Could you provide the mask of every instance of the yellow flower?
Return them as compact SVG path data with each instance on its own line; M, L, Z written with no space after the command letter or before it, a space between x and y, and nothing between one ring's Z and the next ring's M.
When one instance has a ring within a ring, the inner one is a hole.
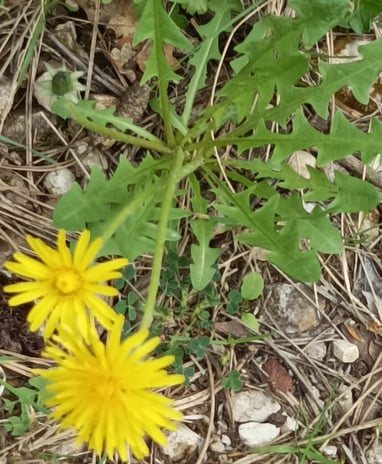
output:
M38 300L29 313L27 317L31 331L35 331L45 323L44 338L50 338L57 327L62 324L77 328L86 336L88 330L89 322L93 322L95 317L104 328L109 329L116 318L116 314L112 308L97 295L112 296L118 294L117 290L104 284L104 282L122 276L117 270L126 265L128 261L123 258L115 259L105 262L92 265L94 260L102 245L102 239L98 238L90 243L90 232L86 230L82 232L72 253L66 245L66 235L64 230L59 232L57 242L57 249L53 249L39 239L27 235L27 242L39 259L35 259L18 252L13 255L14 261L5 263L4 267L15 274L33 280L4 286L3 291L18 294L9 298L8 305L15 306Z
M175 430L177 425L172 421L182 419L182 414L171 406L173 401L151 389L181 384L185 380L182 375L168 374L164 368L172 364L174 357L169 355L154 359L150 359L146 356L155 349L160 342L159 337L148 339L148 330L141 330L121 342L120 337L124 320L123 316L117 316L117 320L109 332L106 344L101 343L93 327L88 345L69 326L61 326L58 333L54 335L44 352L44 356L54 360L58 366L45 370L37 370L37 373L48 380L46 405L54 408L51 416L60 423L61 428L73 428L77 436L77 444L84 442L99 455L106 453L111 460L116 452L123 461L127 461L129 445L136 458L140 459L150 452L144 438L148 436L160 445L166 444L166 438L160 428Z

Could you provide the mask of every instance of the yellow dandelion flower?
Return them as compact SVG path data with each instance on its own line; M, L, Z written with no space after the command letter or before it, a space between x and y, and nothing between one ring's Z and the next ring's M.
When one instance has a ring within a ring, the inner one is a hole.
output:
M31 331L35 331L45 323L44 338L50 338L57 327L61 324L77 327L86 336L88 330L89 322L93 322L94 318L105 328L109 329L116 318L116 314L112 308L98 296L112 296L118 293L116 289L109 286L103 282L121 277L121 272L117 271L127 264L127 260L123 258L114 259L103 263L92 264L103 243L101 237L90 242L90 232L86 230L81 233L72 253L66 244L66 235L64 230L59 232L57 242L57 249L53 249L39 239L27 235L27 242L39 259L35 259L18 252L13 255L14 261L9 261L4 264L5 268L18 275L33 280L4 286L3 291L16 294L9 299L8 304L13 307L29 302L36 302L27 317Z
M77 436L77 445L84 442L99 455L105 453L111 460L117 453L122 461L128 460L128 446L138 460L150 453L144 437L148 437L161 445L166 444L166 438L161 429L177 430L174 421L182 419L182 414L171 406L173 401L152 389L182 384L184 378L181 374L168 374L164 368L173 363L173 356L165 356L154 359L148 358L148 354L154 350L160 342L159 337L148 339L148 330L141 330L121 342L120 337L124 320L123 316L118 316L104 345L92 329L88 344L74 333L72 328L63 325L53 337L44 351L44 356L53 359L58 365L47 370L37 370L38 374L48 380L46 405L54 408L51 416L60 423L61 428L72 428Z

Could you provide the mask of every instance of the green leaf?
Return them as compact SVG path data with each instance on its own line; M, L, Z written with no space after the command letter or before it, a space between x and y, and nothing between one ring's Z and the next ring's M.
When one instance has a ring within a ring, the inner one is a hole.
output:
M114 306L114 310L115 310L117 314L125 314L127 310L127 305L126 300L119 300Z
M372 20L378 15L382 12L382 2L379 0L355 0L355 7L352 15L349 21L349 25L355 32L360 33L366 33L370 31L371 25Z
M199 14L203 14L207 12L208 6L208 0L172 0L173 3L177 3L181 4L182 8L186 9L188 13L193 14L197 13Z
M212 221L207 214L208 202L201 195L198 181L193 174L189 179L190 184L193 194L191 201L193 212L201 217L191 220L191 229L199 243L191 245L191 257L193 262L190 266L191 282L194 289L201 292L211 281L216 271L215 263L220 254L220 250L209 246L210 241L213 236L215 228L215 221Z
M278 267L292 277L305 282L314 282L318 280L320 276L320 266L314 249L303 249L301 246L301 240L305 237L301 237L295 234L288 225L282 227L277 224L276 215L279 209L280 196L275 195L271 198L258 210L252 211L250 207L250 196L256 187L252 187L238 194L227 194L225 200L228 204L217 203L216 209L225 215L229 224L240 225L249 229L251 232L242 233L237 235L237 239L249 245L259 247L269 251L267 258Z
M53 221L59 227L63 227L69 230L83 230L86 226L86 222L93 222L106 217L109 215L109 207L105 203L103 197L97 194L107 188L107 182L101 169L96 165L92 170L90 178L85 192L83 192L79 184L74 183L68 192L61 197L57 204L53 214ZM72 205L76 205L75 209Z
M210 340L208 336L203 336L199 338L194 338L190 339L187 346L188 350L191 354L195 354L199 359L203 358L208 347L210 342Z
M181 77L173 72L164 56L163 47L165 43L169 44L181 50L192 50L192 45L181 32L169 14L165 10L161 1L155 0L147 0L139 21L134 35L134 46L145 40L151 40L153 44L150 55L146 63L146 68L141 82L145 82L154 77L159 77L166 82L173 80L178 81Z
M240 391L243 385L240 379L240 372L236 370L232 370L228 375L222 379L222 384L223 388L228 389L230 389L234 391Z
M204 228L201 224L192 224L192 229L199 241L199 245L191 245L191 256L194 264L190 264L191 278L192 285L195 290L200 291L204 289L211 281L216 271L214 264L219 256L221 250L209 248L208 246L211 230L207 223L204 224Z
M328 210L332 212L346 212L350 213L354 212L367 211L377 206L382 199L382 196L373 185L367 182L336 171L335 174L335 182L338 188L336 197L329 206Z
M244 276L243 281L241 287L241 293L244 299L249 300L253 300L259 297L263 291L264 285L264 281L261 275L255 271Z
M242 121L245 116L250 114L257 119L263 115L274 94L275 88L279 91L281 100L291 86L297 83L301 77L308 69L308 57L298 52L299 41L301 33L297 23L289 18L269 16L262 21L256 24L242 43L235 47L236 51L244 55L230 64L238 74L227 82L218 95L227 97L229 103L234 103L237 108L238 122ZM256 106L252 107L256 95Z
M250 313L243 313L241 316L241 321L255 332L259 332L259 323L254 314Z
M2 398L2 401L8 414L12 414L13 411L18 402L17 400L12 401L7 399L8 398Z
M73 112L72 107L61 100L62 101L56 101L53 105L54 112L64 119L71 118L75 119L76 114L80 114L85 118L101 127L105 127L109 125L113 125L116 128L124 132L129 131L133 132L143 138L151 141L160 142L159 139L149 132L135 124L131 119L115 115L115 106L103 109L95 109L95 101L88 100L80 101L75 105L75 114Z
M322 79L318 86L309 88L293 87L286 92L280 102L279 106L269 111L269 117L281 121L285 120L285 114L289 115L303 104L311 104L321 118L327 119L329 103L331 96L344 87L349 86L355 98L362 104L367 104L369 100L369 89L379 74L382 70L382 63L379 59L382 53L382 38L367 44L359 47L359 52L362 57L362 60L341 64L331 64L320 62L319 69Z
M305 26L302 35L304 43L307 49L311 48L317 40L324 36L327 31L344 22L349 15L351 6L351 2L348 0L316 0L312 1L300 0L290 0L288 5L298 13L298 18L303 21Z
M279 187L290 190L297 189L303 189L302 199L307 202L313 202L333 200L325 210L317 207L310 213L306 212L299 197L293 194L286 198L281 198L279 205L276 210L278 217L285 222L298 221L298 229L304 232L305 238L312 234L310 241L317 234L317 250L329 253L337 253L340 246L340 239L338 230L331 225L327 217L327 213L338 213L367 211L377 206L381 198L380 193L373 185L365 181L335 171L333 183L329 181L325 173L308 166L310 178L306 179L297 174L289 165L283 162L275 166L271 163L264 163L259 160L247 161L235 161L231 164L237 168L249 170L255 174L257 179L265 178L279 180ZM268 199L277 192L266 183L264 185L273 195L263 189L261 181L252 190L258 197Z
M272 143L275 147L272 157L272 162L279 163L289 155L298 150L310 148L317 148L317 165L320 167L354 153L359 152L363 161L367 163L371 162L380 151L380 141L382 137L382 123L375 118L368 133L362 131L346 119L342 112L336 111L333 117L330 134L325 134L313 128L306 119L299 109L294 116L292 133L280 134L270 131L263 122L258 125L257 130L253 136L234 139L228 139L230 143L237 145L240 152L249 148L261 147Z
M280 221L285 221L287 230L291 235L295 235L302 240L308 241L310 247L317 251L325 253L340 253L342 250L342 240L338 229L331 224L326 212L322 211L320 207L316 206L310 213L305 210L303 203L300 197L297 193L293 193L290 197L280 198L277 210Z
M189 83L185 99L185 106L182 118L184 125L188 124L197 90L205 86L207 75L207 65L212 60L219 60L221 55L219 48L219 37L221 32L230 31L232 27L231 10L240 10L241 4L236 0L210 0L208 6L214 13L211 20L207 23L196 26L196 30L202 39L200 46L195 50L188 63L194 67L194 73ZM196 7L195 2L191 3Z
M128 190L128 185L133 186L145 181L150 174L155 180L155 164L150 156L139 167L135 168L128 162L126 158L121 157L119 164L111 179L107 180L101 169L97 165L92 169L90 179L84 192L76 182L67 193L61 197L55 209L53 219L55 224L68 230L81 230L85 228L87 223L91 223L109 218L112 214L111 207L112 204L120 205L129 200L133 199L135 194ZM72 205L76 205L75 209Z
M126 257L131 261L145 252L152 252L155 248L157 228L160 211L161 193L165 186L164 180L167 174L166 166L169 160L154 160L151 156L147 156L136 168L125 158L121 156L119 164L111 179L107 180L100 169L96 167L92 170L88 185L84 191L76 184L60 199L55 209L53 219L56 225L67 230L82 230L87 227L91 232L93 236L102 236L112 221L117 220L122 210L130 209L124 221L117 229L114 235L105 244L102 250L102 254L118 254ZM176 229L176 222L189 214L181 209L171 208L170 219L174 221L174 229L167 228L166 240L179 240L179 234ZM162 175L162 182L157 174L157 169Z
M344 87L350 87L355 98L362 104L368 104L370 87L382 70L382 62L378 59L382 54L382 38L358 48L362 60L340 64L330 64L319 61L320 83L314 87L303 87L295 85L303 75L307 66L307 58L299 51L299 38L302 30L299 21L286 18L276 18L270 17L263 20L270 29L271 33L261 29L263 37L259 33L247 35L248 45L245 41L237 47L248 60L248 64L222 88L220 95L226 98L224 104L216 108L217 113L232 112L231 105L236 105L237 117L239 122L246 118L245 122L232 131L232 135L245 134L257 127L260 120L277 122L283 125L290 116L304 104L310 104L322 119L328 118L329 102L334 94ZM269 109L268 106L273 96L275 88L277 88L279 104ZM256 99L256 106L252 108L254 99ZM259 23L253 27L260 29Z
M25 414L23 414L18 417L19 416L12 416L7 419L6 422L4 422L3 426L6 431L10 432L12 436L20 436L24 434L29 429L30 423L29 417Z
M236 289L235 289L228 291L228 298L229 302L236 304L240 304L243 300L243 297L240 291Z

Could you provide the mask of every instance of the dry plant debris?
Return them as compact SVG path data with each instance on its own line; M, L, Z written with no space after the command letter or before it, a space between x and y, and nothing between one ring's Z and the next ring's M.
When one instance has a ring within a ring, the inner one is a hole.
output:
M181 427L192 439L177 457L170 453L180 450L151 446L151 457L138 462L165 464L179 462L192 464L211 463L232 464L318 462L297 452L311 445L331 462L352 464L382 462L382 451L379 439L382 416L382 359L381 350L382 316L380 206L366 214L342 213L333 218L346 240L342 255L331 255L320 258L323 271L320 281L309 286L298 283L262 259L262 251L233 239L230 232L215 230L213 247L223 251L217 268L221 276L209 305L194 293L186 297L186 302L203 324L191 324L190 333L198 342L185 361L184 370L190 369L189 386L174 389L175 405L183 412L185 424ZM93 165L98 165L109 178L115 173L120 155L139 165L144 150L92 132L74 121L64 121L53 114L36 99L35 83L45 71L45 64L85 72L86 92L104 108L116 107L117 114L131 119L156 136L164 132L157 114L148 105L153 87L139 83L151 52L151 44L147 40L135 47L133 38L138 22L130 0L115 0L108 4L97 1L77 0L78 12L71 12L59 4L45 18L42 2L32 0L27 2L0 1L0 134L3 138L0 147L0 266L16 251L27 252L25 237L28 233L53 245L58 231L52 222L53 210L63 190L57 189L57 175L67 174L83 186L87 185ZM0 464L57 462L79 464L99 462L91 453L74 447L72 434L58 430L43 412L30 411L30 430L17 438L2 428L10 416L6 401L14 397L5 391L0 397ZM7 380L14 387L26 386L33 368L50 366L39 355L43 344L41 336L29 332L26 321L29 306L10 310L5 295L0 293L0 355ZM242 392L261 391L282 405L282 413L275 412L257 422L270 425L281 434L272 444L290 449L289 453L264 447L261 453L250 453L241 439L233 411L236 392L222 387L222 381L233 371L239 372ZM239 35L248 33L252 25L270 13L287 18L293 15L293 1L267 0L258 6L250 1L242 4L254 7L231 36L227 32L221 35L216 65L209 66L206 83L195 103L195 111L216 99L217 86L228 80L232 71L219 54L227 46L228 54ZM317 56L328 54L332 63L358 59L358 46L381 37L382 30L375 21L368 35L348 33L337 27L314 45ZM336 92L331 109L339 108L356 127L367 127L372 116L381 120L382 85L380 76L370 89L368 104L359 104L348 87ZM248 271L261 273L267 285L261 298L243 303L246 311L255 314L266 337L253 341L253 332L243 324L234 310L236 302L228 297L230 290L239 288ZM169 311L160 323L166 336L179 334L191 321L171 311L177 307L178 295L164 286L182 278L182 267L173 281L164 275L159 300ZM335 169L367 179L378 188L382 188L380 162L366 166L353 155L324 167L329 178ZM146 295L151 259L145 255L134 263L135 279L125 283L122 292L134 292L143 300ZM296 150L288 162L292 170L308 180L317 157L306 150ZM164 51L168 65L178 73L187 76L188 70L172 45L166 44ZM350 342L359 352L352 362L342 362L336 355L334 341ZM328 131L327 123L308 106L304 109L312 123L324 133ZM184 103L187 83L170 90L170 99ZM198 349L206 334L221 344L209 345L202 360L198 358ZM190 232L184 227L179 250L190 250L193 243ZM315 87L317 75L306 74L300 86ZM254 154L266 160L272 151L269 145ZM33 51L27 71L22 68L26 53ZM283 431L286 416L296 422L288 431ZM0 276L2 286L10 283L11 277L3 271ZM245 340L240 343L226 343L231 338ZM190 208L190 198L185 198L183 208ZM222 161L230 156L228 151L220 154ZM210 312L207 319L200 317L203 311ZM226 180L223 165L219 177ZM191 40L200 40L195 33Z

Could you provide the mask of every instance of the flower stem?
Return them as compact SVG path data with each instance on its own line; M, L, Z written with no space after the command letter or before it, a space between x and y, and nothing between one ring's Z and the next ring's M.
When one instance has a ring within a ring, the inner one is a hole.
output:
M174 165L170 172L166 181L166 186L162 203L155 250L153 260L147 299L145 304L144 311L140 326L142 329L150 327L152 321L159 284L166 239L166 235L171 208L176 187L179 179L183 164L184 158L184 151L178 147L175 153Z
M152 187L145 190L128 204L124 205L120 212L108 224L102 235L102 239L106 242L116 231L119 227L126 219L130 215L134 213L134 211L141 207L142 204L151 196L158 195L160 191L164 187L162 185L154 184Z

